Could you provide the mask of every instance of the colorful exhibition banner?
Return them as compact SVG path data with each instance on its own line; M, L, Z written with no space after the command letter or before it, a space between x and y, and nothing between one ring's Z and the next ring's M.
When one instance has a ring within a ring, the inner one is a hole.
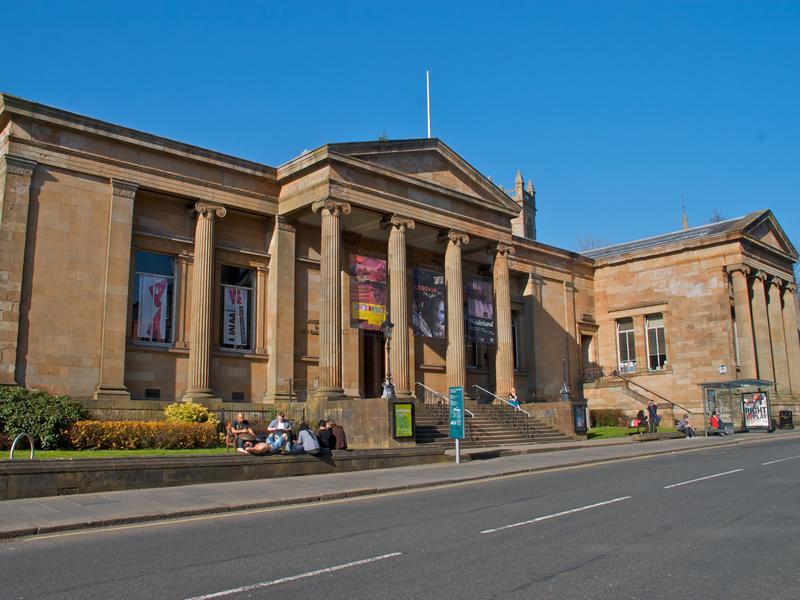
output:
M472 278L468 283L466 288L467 308L467 338L473 341L490 344L494 344L494 319L492 285L491 280Z
M369 330L379 330L386 317L387 293L387 262L381 259L351 254L350 258L351 294L351 322L353 327Z
M138 321L137 337L155 342L167 342L166 326L167 310L167 291L170 279L157 275L143 274L139 276Z
M757 427L770 428L767 394L763 392L754 392L752 393L746 393L742 394L742 398L745 426L746 428Z
M445 339L445 319L446 315L444 297L444 273L415 266L413 274L413 301L412 318L414 330L420 335L432 338Z
M248 298L249 288L235 286L223 285L224 300L223 329L223 344L231 346L246 347L249 345L248 336L248 324L247 320L248 310Z

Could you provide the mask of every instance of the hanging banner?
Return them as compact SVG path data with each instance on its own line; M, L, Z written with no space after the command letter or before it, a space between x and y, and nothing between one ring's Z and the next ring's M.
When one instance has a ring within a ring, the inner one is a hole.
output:
M248 324L247 320L248 310L248 296L249 288L225 285L223 288L224 295L223 334L223 344L228 345L245 347L249 345L248 336Z
M742 394L742 398L745 426L747 428L756 427L770 428L768 405L767 400L767 394L763 392L756 392Z
M351 323L353 327L369 330L379 330L386 317L387 293L387 261L380 259L350 254L351 296Z
M473 341L490 344L494 344L494 318L492 284L490 280L474 278L468 282L466 291L467 305L467 338Z
M167 306L167 290L169 282L169 278L156 275L140 275L139 284L138 321L138 337L149 341L160 342L167 342L166 328Z
M413 273L413 301L412 318L414 330L419 334L426 337L444 339L445 335L445 319L446 315L444 297L444 276L442 272L416 267Z

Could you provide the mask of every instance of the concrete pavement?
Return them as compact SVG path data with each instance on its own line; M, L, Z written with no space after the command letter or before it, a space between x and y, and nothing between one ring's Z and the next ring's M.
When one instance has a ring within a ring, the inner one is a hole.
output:
M468 460L458 465L454 463L296 477L195 485L175 487L4 501L0 503L0 540L80 529L306 503L460 483L496 477L669 453L701 450L728 445L800 438L800 431L780 431L772 434L760 433L737 434L726 438L717 437L640 442L618 439L538 445L507 446L500 448L471 448L461 453Z

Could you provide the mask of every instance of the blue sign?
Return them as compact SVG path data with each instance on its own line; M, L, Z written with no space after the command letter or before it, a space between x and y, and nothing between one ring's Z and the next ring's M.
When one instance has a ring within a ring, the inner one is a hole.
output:
M465 437L464 432L464 396L463 387L458 386L449 388L449 430L451 439L462 439Z

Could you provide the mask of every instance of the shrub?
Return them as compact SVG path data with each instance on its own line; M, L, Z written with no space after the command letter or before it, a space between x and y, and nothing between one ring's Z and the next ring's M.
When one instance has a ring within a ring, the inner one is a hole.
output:
M167 421L171 422L196 423L210 423L217 424L217 419L216 415L204 406L189 400L188 402L179 402L168 405L164 410Z
M12 438L20 433L25 432L32 436L37 444L44 449L51 449L64 445L67 431L71 424L85 416L84 408L76 401L65 395L57 396L38 390L32 390L20 387L0 387L0 430Z
M595 409L590 411L590 420L592 427L605 426L619 426L620 422L619 419L625 420L626 415L624 411L619 409Z
M142 449L147 448L172 449L210 448L219 445L219 438L215 424L210 422L196 423L160 421L154 422L130 421L86 421L75 422L69 432L69 441L77 449Z

